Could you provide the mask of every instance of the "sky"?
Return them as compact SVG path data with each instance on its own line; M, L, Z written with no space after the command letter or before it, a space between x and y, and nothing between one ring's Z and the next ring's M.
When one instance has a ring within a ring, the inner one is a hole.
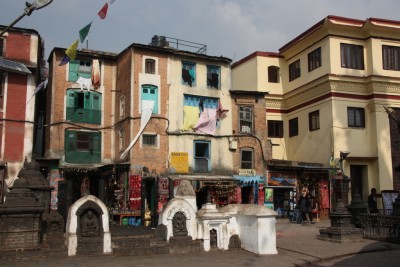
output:
M234 63L256 51L276 52L287 43L329 15L333 15L362 20L372 17L400 21L400 1L396 0L140 0L116 0L109 6L106 18L102 20L97 14L109 0L54 0L51 4L24 17L13 26L37 30L45 42L46 60L53 47L68 48L79 36L79 30L92 21L87 43L79 44L78 49L85 48L109 52L120 53L132 43L149 44L154 35L165 36L207 45L207 55L214 56L222 56L232 59ZM9 25L22 14L25 7L25 0L0 0L0 25Z

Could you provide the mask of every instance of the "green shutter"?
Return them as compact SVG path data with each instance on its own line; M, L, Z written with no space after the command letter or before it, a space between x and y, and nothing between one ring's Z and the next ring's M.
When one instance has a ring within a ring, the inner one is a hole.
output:
M68 81L72 81L73 82L77 81L78 77L79 62L79 60L74 60L69 62L69 77Z
M154 114L158 114L158 89L156 86L150 85L143 85L142 90L141 100L150 100L154 101L153 115Z
M92 103L92 107L91 114L90 123L97 124L101 124L101 103L102 103L101 99L101 94L95 92L91 94Z
M76 104L76 96L75 91L71 90L67 90L66 111L66 120L73 121L74 121L74 116Z

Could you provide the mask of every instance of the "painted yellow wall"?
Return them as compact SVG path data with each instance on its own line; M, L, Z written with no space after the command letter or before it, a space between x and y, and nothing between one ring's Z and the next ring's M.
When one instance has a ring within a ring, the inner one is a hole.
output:
M171 58L169 62L169 107L168 116L170 124L169 131L174 132L182 130L184 116L183 112L184 106L184 94L188 94L207 97L219 98L221 102L222 107L229 110L226 114L225 118L221 120L221 126L216 129L215 135L227 135L232 134L232 112L230 95L229 90L231 86L231 75L230 66L226 65L220 65L210 62L196 61L196 85L192 87L181 84L182 62L180 58ZM194 140L204 140L211 141L211 168L213 172L217 168L231 170L233 169L232 162L232 154L229 149L229 145L228 138L210 138L203 136L175 135L169 135L169 152L189 152L189 166L194 168L193 155ZM221 66L221 77L220 81L221 89L207 88L206 74L207 72L207 64Z

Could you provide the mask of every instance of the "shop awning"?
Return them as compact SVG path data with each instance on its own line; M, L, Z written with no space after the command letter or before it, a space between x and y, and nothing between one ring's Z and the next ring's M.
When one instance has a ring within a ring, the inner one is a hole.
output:
M65 164L59 166L59 169L62 169L66 171L71 170L80 170L95 171L99 168L105 165L103 164Z
M205 175L187 175L181 174L183 175L173 175L167 176L172 180L185 180L183 179L194 181L220 181L233 180L235 179L231 176L215 175L209 175L211 176Z

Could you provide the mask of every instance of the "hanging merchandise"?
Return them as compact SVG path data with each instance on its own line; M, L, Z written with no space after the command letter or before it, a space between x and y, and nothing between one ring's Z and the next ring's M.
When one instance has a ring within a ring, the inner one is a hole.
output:
M168 201L169 191L169 180L168 178L160 177L158 179L158 195L159 195L157 212L160 213L162 210L164 206Z
M141 185L142 177L138 175L131 175L129 178L129 200L130 206L129 204L130 210L140 210L141 206Z
M321 207L323 209L328 209L330 208L329 193L328 181L323 180L323 181L320 182L320 189Z

